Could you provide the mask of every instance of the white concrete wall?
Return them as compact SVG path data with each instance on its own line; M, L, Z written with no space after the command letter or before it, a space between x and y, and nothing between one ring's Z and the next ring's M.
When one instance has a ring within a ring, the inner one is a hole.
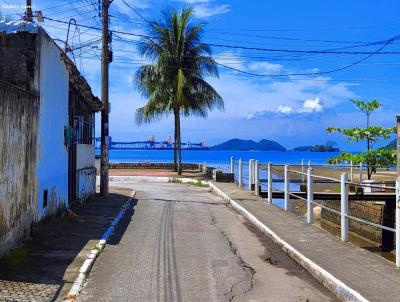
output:
M93 145L89 144L77 144L77 169L95 167L95 149Z
M95 168L95 149L93 145L89 144L77 144L77 170L81 170L78 173L78 197L82 200L86 199L95 193L96 187L96 174L93 168Z
M62 210L68 206L68 152L64 144L64 126L68 125L69 74L64 63L61 58L61 52L50 38L39 30L40 56L40 63L39 80L38 84L40 93L40 103L39 126L37 146L37 167L38 221L46 216L55 214L58 210ZM43 206L43 191L48 189L48 202L46 207Z

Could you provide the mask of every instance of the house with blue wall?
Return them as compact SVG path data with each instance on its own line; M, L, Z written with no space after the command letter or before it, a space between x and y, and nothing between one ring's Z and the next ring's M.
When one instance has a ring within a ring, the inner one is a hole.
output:
M19 22L0 22L0 239L0 257L33 233L37 225L53 217L61 214L75 202L82 202L96 193L96 181L94 133L95 113L102 109L102 103L92 92L90 87L71 60L46 32L43 28L33 23Z

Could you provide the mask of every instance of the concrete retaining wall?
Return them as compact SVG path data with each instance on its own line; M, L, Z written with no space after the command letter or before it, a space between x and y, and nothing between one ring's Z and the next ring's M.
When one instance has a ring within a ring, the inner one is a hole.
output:
M207 178L211 179L217 182L234 182L234 173L227 173L220 170L216 168L207 166L208 165L202 165L201 168L202 172L206 174Z
M133 163L110 163L109 168L112 169L166 169L171 170L175 167L173 163L164 163L142 162L135 162ZM181 166L183 170L197 170L201 169L201 165L192 163L182 163Z
M349 201L349 215L356 217L378 224L383 224L383 215L384 205L378 204L374 202L366 201ZM382 237L382 233L381 229L350 219L349 220L349 231L354 233L363 238L379 243L381 243ZM332 225L337 225L338 229L340 226L340 219L339 215L325 209L321 209L321 225L323 228L330 229ZM323 201L322 203L327 206L340 212L340 201Z

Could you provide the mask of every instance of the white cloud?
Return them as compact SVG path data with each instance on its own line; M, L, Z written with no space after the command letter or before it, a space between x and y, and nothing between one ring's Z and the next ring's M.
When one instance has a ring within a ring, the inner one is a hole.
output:
M334 108L340 104L346 103L351 98L358 97L351 89L351 86L344 82L334 82L331 78L325 77L312 77L300 79L293 79L289 78L285 79L272 80L267 78L258 78L243 76L238 73L221 70L219 79L212 78L208 80L222 96L225 103L225 109L224 116L231 118L261 118L264 114L284 114L277 111L280 105L292 108L293 113L297 111L311 111L310 107L314 106L316 110L328 110ZM291 111L287 108L281 107L279 111ZM315 101L316 97L320 98L319 103ZM311 104L306 100L314 100ZM218 117L218 112L214 114Z
M225 65L239 69L245 69L245 63L236 53L227 51L228 52L222 52L217 54L213 56L217 63Z
M277 112L281 113L288 114L292 113L294 111L292 107L288 106L281 105L277 108Z
M217 15L224 14L230 11L230 5L226 4L222 4L218 5L213 3L215 1L213 0L180 0L193 6L195 16L199 18L206 18Z
M323 108L319 97L314 98L316 99L309 99L304 102L303 106L304 107L297 112L301 113L305 113L322 112L323 110Z
M306 114L319 113L323 112L323 106L321 101L319 97L315 97L314 99L309 99L305 100L300 108L293 108L292 106L284 105L279 105L277 109L273 110L257 111L246 116L248 120L269 116L276 114L288 115L295 114Z
M129 8L126 4L121 1L114 1L111 7L126 15L131 16L133 12L131 8ZM136 9L145 9L150 7L151 3L149 0L125 0L130 6Z
M280 72L282 72L284 69L282 65L280 64L264 62L256 62L249 64L249 69L256 71L260 73L274 74Z
M212 16L224 14L229 12L230 10L230 6L226 4L216 5L212 5L208 3L203 2L200 4L198 4L194 6L194 15L200 18L207 18Z

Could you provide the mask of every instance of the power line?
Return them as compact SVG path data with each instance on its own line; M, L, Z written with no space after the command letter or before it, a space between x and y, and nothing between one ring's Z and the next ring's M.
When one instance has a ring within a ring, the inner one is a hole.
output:
M233 49L252 50L270 52L296 53L303 54L335 54L358 55L362 55L377 54L375 51L374 52L366 51L341 51L319 50L299 50L289 49L267 48L251 47L232 45L223 44L203 43L204 44L213 47L217 47ZM129 32L114 30L110 30L110 32L131 36L139 37L149 39L155 38L150 36L142 34L137 34ZM385 43L388 41L392 41L400 39L400 36L396 36L384 41L370 42L373 43ZM48 17L44 17L44 18L52 21L67 24L69 23L65 21L53 19ZM96 30L101 30L100 28L91 26L83 25L77 25L79 26ZM387 52L379 52L378 54L395 54L400 54L400 52L392 51Z
M73 8L67 8L69 9L53 12L49 14L46 14L46 16L52 16L56 15L61 14L72 11L76 11L76 9L84 8L92 5L90 4L85 4L78 6L74 6L73 3L69 3L69 5ZM74 16L76 16L75 14ZM78 13L79 15L79 12Z
M361 51L343 51L321 50L306 50L284 49L276 49L230 45L206 43L204 44L214 47L219 47L237 49L261 51L290 53L303 54L347 54L356 55L365 54L366 57L342 67L330 70L318 72L302 73L274 74L259 74L245 71L220 63L216 63L220 66L247 75L259 77L277 77L300 76L310 76L327 74L347 69L363 62L375 55L382 54L399 54L400 52L382 52L383 49L400 38L400 36L396 36L384 41L371 42L363 46L376 45L381 43L385 44L373 52ZM109 30L113 33L149 39L153 37L146 35L114 30ZM138 41L122 38L116 35L120 40L120 41L133 44L138 43ZM67 24L68 22L60 20L56 20L48 17L44 17L51 21ZM91 26L78 25L82 27L95 30L101 30L100 28ZM145 20L148 22L144 17L140 15ZM122 1L126 4L124 0Z
M43 10L47 10L56 8L61 7L68 5L71 5L71 3L69 2L66 3L54 6L49 6L41 9L43 12Z
M253 50L271 52L297 53L316 54L349 54L354 55L367 54L365 55L372 54L376 54L375 52L355 51L343 51L309 50L304 50L282 49L265 48L253 47L239 46L231 45L217 44L207 43L203 43L209 46L216 47L234 49ZM400 54L400 52L390 51L392 52L382 52L379 54ZM400 36L396 36L384 42L400 39Z
M400 25L400 23L397 22L395 23L383 25L374 25L356 26L346 27L320 28L322 27L311 29L298 29L300 28L292 29L242 29L244 28L238 29L229 29L229 31L236 32L303 32L324 31L338 31L366 29L383 28L391 27L395 26L396 27ZM221 28L213 28L215 29L210 28L210 31L227 31L227 29Z
M147 23L153 26L151 22L146 18L137 10L133 7L128 4L125 0L122 0L123 3L129 8L133 11L141 18Z
M216 63L219 65L226 68L245 74L253 76L262 77L279 77L296 76L300 76L323 75L332 73L344 70L352 67L361 63L365 61L371 57L377 54L387 46L394 41L400 37L398 36L397 36L390 39L381 47L374 52L361 59L350 64L342 67L330 70L320 72L304 73L299 73L279 74L271 75L263 74L259 74L248 72L235 68L220 63Z
M369 42L357 41L352 41L334 40L330 40L310 39L295 38L287 37L281 37L266 35L257 35L242 33L238 33L226 31L221 31L216 33L220 33L224 35L230 35L248 37L263 38L267 39L280 40L294 41L311 42L335 43L348 44L362 44L367 43Z

